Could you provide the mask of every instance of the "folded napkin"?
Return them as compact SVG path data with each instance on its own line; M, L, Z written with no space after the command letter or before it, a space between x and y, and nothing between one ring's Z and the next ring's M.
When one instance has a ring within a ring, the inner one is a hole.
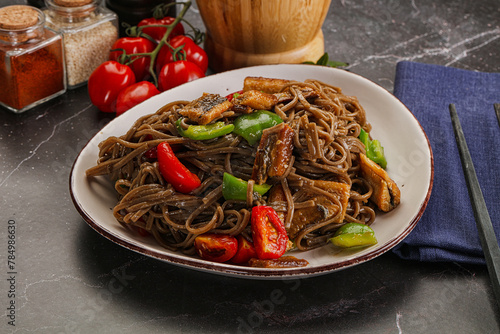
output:
M404 103L420 122L430 141L434 157L434 181L432 193L426 210L414 229L393 251L402 258L415 260L437 262L447 261L474 264L481 264L485 263L458 151L449 112L449 104L454 103L463 128L464 133L497 237L500 241L500 129L495 114L493 103L500 103L500 73L487 73L464 70L448 67L410 62L399 62L396 69L394 95Z

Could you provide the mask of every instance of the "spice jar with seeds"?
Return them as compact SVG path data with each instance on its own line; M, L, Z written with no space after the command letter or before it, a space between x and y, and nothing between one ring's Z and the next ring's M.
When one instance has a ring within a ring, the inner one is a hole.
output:
M45 16L42 11L34 7L25 5L13 5L0 8L0 104L13 112L21 113L39 104L64 93L66 89L64 66L64 55L61 35L45 27Z
M47 26L63 34L67 81L69 89L75 88L85 84L93 70L108 59L110 49L118 37L118 22L117 15L110 10L102 6L101 0L45 0L46 7L45 12L47 19Z

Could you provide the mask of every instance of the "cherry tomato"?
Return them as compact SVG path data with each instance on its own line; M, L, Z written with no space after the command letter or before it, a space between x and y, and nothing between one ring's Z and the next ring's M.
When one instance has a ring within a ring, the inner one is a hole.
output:
M156 87L151 82L145 81L141 81L127 87L121 91L118 95L116 103L116 114L119 115L138 104L150 98L151 97L160 93Z
M138 53L149 53L153 51L155 47L154 43L145 38L139 37L124 37L120 38L113 44L112 49L123 49L127 55ZM131 58L135 60L129 65L135 75L137 81L145 80L150 76L149 69L150 61L150 57L147 56L143 57L136 56ZM109 60L113 60L118 61L119 57L123 54L123 51L112 51L109 56Z
M232 236L221 234L207 233L198 236L195 238L194 245L196 250L202 259L217 262L224 262L228 261L237 253L238 243L236 238Z
M195 63L205 74L208 68L208 58L206 53L203 48L199 46L190 38L186 36L176 36L170 40L169 44L175 49L180 48L178 47L183 46L182 50L186 53L186 58L179 58L178 54L175 60L169 45L163 46L158 54L156 62L156 70L158 71L166 64L172 62L176 60L186 60ZM183 51L178 51L181 53Z
M288 237L284 225L276 212L272 207L266 206L256 206L252 208L251 220L252 236L258 258L263 260L268 259L276 259L280 257L285 253L288 241Z
M106 61L97 67L91 74L88 80L88 92L92 103L104 112L115 112L117 96L121 90L135 83L135 76L131 68L115 61Z
M142 20L138 23L138 27L149 25L168 25L172 24L176 19L168 16L160 19L151 18L147 18ZM147 27L142 29L142 33L143 32L151 37L158 42L161 41L167 30L167 28L163 27ZM179 22L173 29L169 36L169 39L179 35L184 35L185 31L183 25Z
M235 263L236 264L244 264L248 262L251 258L257 258L257 254L254 246L252 242L249 241L241 235L237 235L238 246L237 251L235 255L231 258L231 262Z
M193 80L204 77L205 73L195 64L191 62L187 61L177 61L170 63L166 64L161 70L159 74L159 91L165 91L172 88Z

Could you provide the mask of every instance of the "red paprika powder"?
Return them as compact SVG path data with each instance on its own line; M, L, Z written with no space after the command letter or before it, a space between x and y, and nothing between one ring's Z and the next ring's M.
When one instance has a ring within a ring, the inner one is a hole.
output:
M64 93L66 89L64 66L64 60L61 35L44 27L45 17L41 11L31 6L19 5L0 8L0 104L12 111L18 113L23 112L45 101Z

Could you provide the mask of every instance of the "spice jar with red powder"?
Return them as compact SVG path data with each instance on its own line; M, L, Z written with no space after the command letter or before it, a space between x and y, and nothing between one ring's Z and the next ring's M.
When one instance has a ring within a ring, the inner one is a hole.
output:
M72 89L84 85L95 68L108 59L110 50L118 37L118 18L116 14L110 10L102 6L102 0L45 0L46 8L44 12L47 18L46 26L62 33L64 46L68 89Z
M45 27L45 15L39 9L25 5L14 5L0 8L0 104L13 112L21 113L37 105L64 93L66 88L64 65L64 56L61 35Z

